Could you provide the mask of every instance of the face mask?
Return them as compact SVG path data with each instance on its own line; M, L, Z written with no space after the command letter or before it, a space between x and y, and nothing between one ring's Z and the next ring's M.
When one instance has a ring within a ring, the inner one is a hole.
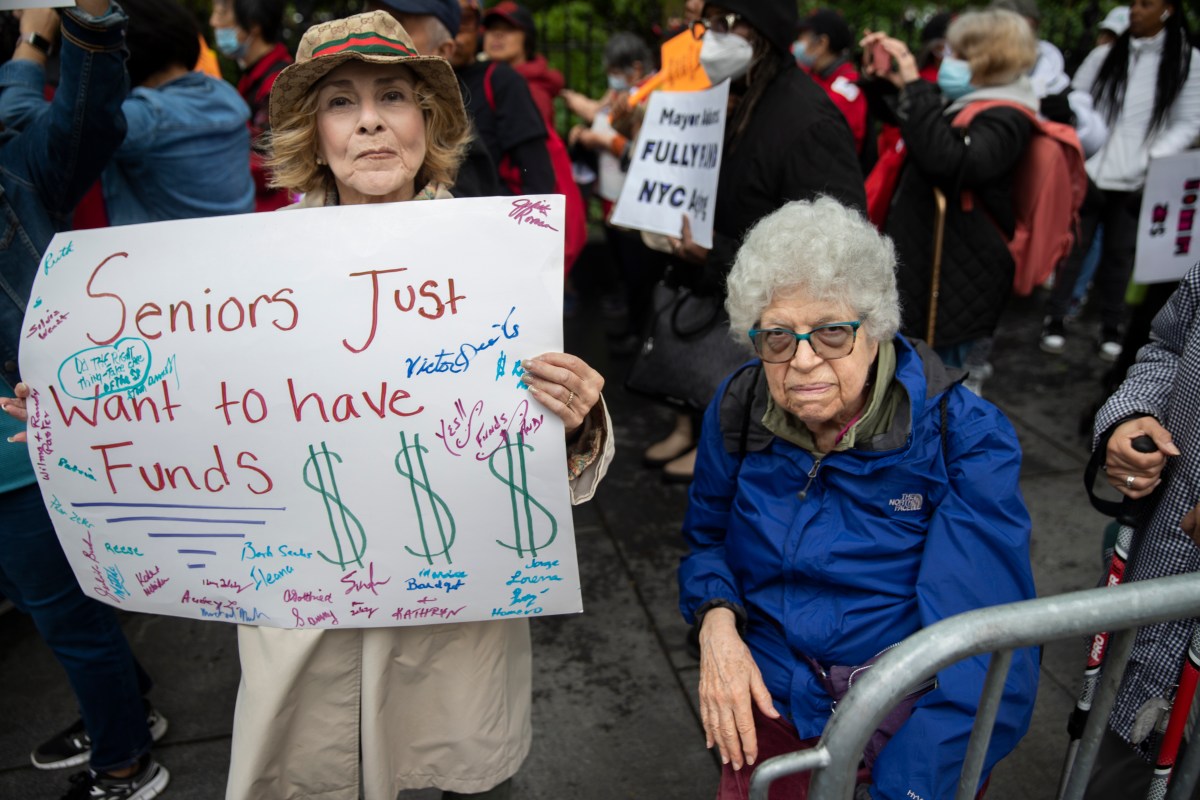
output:
M217 50L231 59L241 59L245 53L245 42L238 42L238 29L234 27L215 28L215 42Z
M614 92L621 92L628 91L630 87L628 80L623 76L609 73L607 77L608 85L609 89Z
M806 45L804 40L796 40L791 47L791 51L798 65L811 68L815 62L814 57L807 52Z
M747 71L753 56L753 48L747 40L735 33L719 33L709 30L704 34L700 55L700 62L711 82L715 85L727 79L735 79L742 76Z
M952 99L957 99L970 92L973 88L970 83L971 77L971 70L969 64L964 60L952 57L947 57L942 60L937 77L937 83L944 95Z

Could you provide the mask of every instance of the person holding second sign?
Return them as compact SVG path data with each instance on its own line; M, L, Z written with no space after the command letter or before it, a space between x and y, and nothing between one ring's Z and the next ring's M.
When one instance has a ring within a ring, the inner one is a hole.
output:
M240 626L239 644L242 678L236 708L227 799L248 800L317 797L329 800L393 800L401 790L438 787L450 798L465 795L508 798L511 778L531 748L531 658L528 622L523 619L423 626L345 630L293 630ZM315 25L302 38L295 63L280 73L271 91L271 169L276 185L305 195L299 207L316 208L353 204L431 201L446 198L467 145L469 127L457 79L445 58L419 55L408 33L390 14L379 10ZM567 434L566 471L574 503L590 499L613 457L612 431L601 395L603 378L578 357L550 352L523 362L531 395L562 420Z
M699 60L714 85L730 79L730 105L714 210L713 249L706 249L693 242L688 217L683 217L681 235L671 243L675 263L668 277L704 294L721 296L740 241L758 220L792 200L813 199L822 193L854 208L865 208L866 200L852 133L842 115L823 90L798 68L790 49L800 18L792 0L725 0L706 4L691 32L703 42ZM693 474L698 421L680 414L674 432L645 451L646 464L662 466L667 480L689 481Z

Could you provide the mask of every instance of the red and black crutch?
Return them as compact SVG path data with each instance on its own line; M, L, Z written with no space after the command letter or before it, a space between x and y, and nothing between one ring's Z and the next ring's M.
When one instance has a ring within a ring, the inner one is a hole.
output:
M1105 582L1106 586L1116 586L1122 582L1139 518L1141 503L1127 498L1118 503L1097 498L1092 491L1096 473L1105 456L1103 449L1098 449L1085 472L1085 480L1092 503L1101 512L1117 518L1119 529ZM1056 797L1063 797L1098 685L1110 636L1109 632L1099 632L1092 639L1079 698L1068 720L1069 744ZM1143 434L1133 440L1132 447L1139 452L1152 453L1158 449L1151 437Z

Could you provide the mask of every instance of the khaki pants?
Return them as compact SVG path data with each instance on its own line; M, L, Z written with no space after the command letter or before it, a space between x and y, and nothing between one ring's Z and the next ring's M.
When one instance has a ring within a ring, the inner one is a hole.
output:
M235 714L227 800L358 800L361 753L362 795L366 800L393 800L400 790L434 787L461 793L484 792L515 774L528 753L531 740L531 659L528 623L522 620L351 630L288 630L251 626L239 626L239 650L242 672Z

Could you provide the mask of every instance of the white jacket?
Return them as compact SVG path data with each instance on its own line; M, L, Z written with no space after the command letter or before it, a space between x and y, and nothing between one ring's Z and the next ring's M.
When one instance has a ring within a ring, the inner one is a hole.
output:
M1200 133L1200 51L1192 49L1192 67L1186 82L1168 112L1162 125L1151 134L1149 128L1154 105L1156 83L1166 35L1164 30L1147 38L1131 38L1127 80L1122 107L1111 127L1106 144L1086 161L1086 167L1091 179L1102 189L1120 191L1137 191L1143 187L1150 159L1176 154L1187 149ZM1100 68L1111 49L1111 45L1104 45L1090 52L1077 71L1072 85L1075 89L1090 93Z

